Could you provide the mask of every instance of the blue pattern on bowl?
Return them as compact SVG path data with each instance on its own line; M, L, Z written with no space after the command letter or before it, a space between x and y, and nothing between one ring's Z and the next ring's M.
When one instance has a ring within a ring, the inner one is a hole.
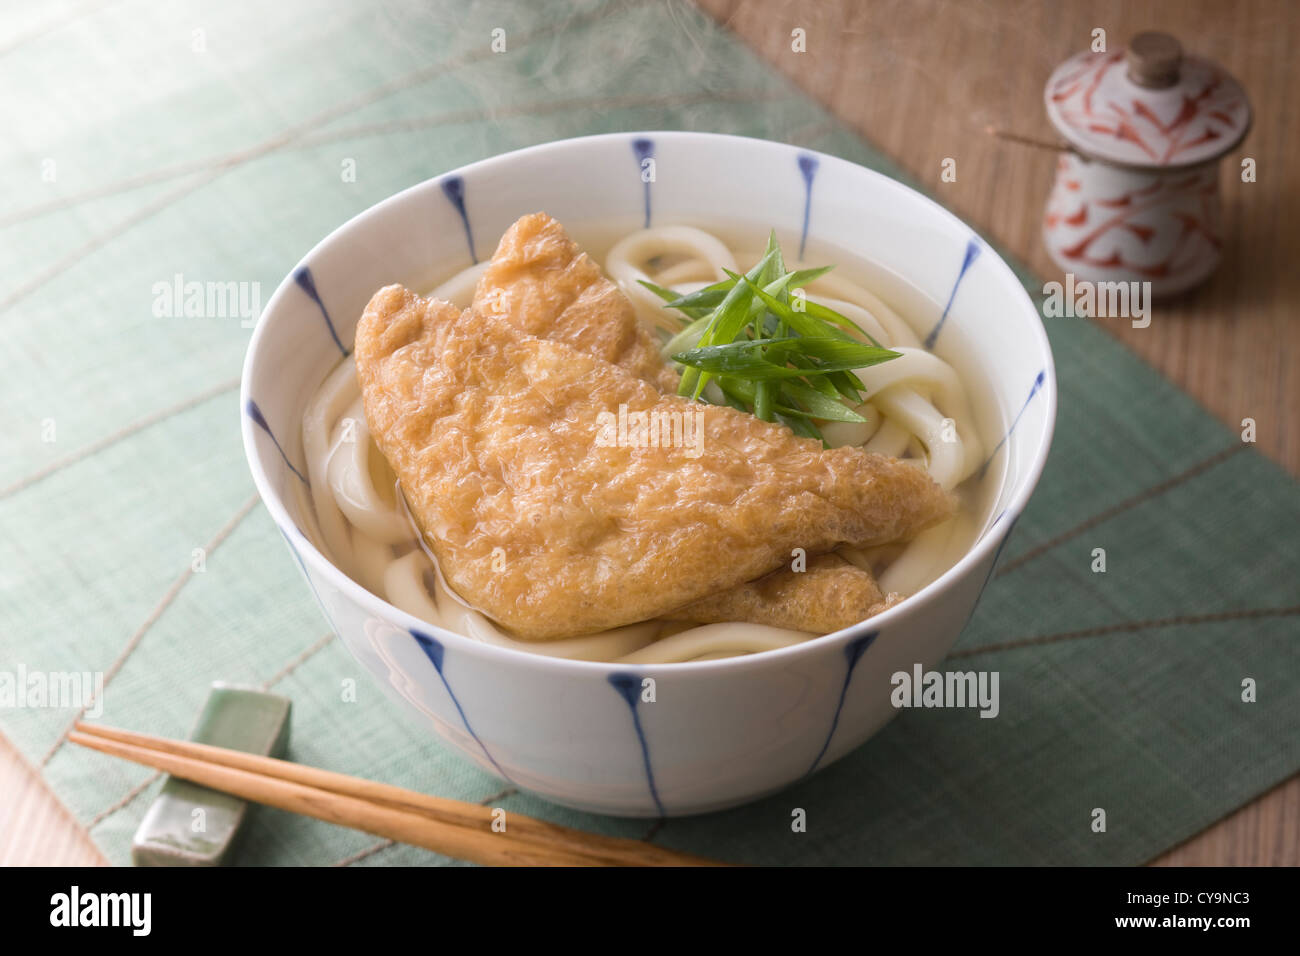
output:
M465 200L465 187L464 180L459 176L448 176L441 183L441 190L457 211L464 226L468 248L472 262L477 264L479 260L476 253L471 224L467 211Z
M925 349L932 350L939 334L946 322L958 289L965 275L979 255L981 247L977 239L973 237L968 240L960 269L951 289L950 293L940 318L924 340Z
M990 453L978 472L978 477L982 479L993 460L1014 431L1026 409L1045 384L1046 378L1045 370L1040 370L1021 408L1014 418L1002 437Z
M810 775L815 771L828 749L837 728L845 699L855 668L863 656L879 635L879 631L870 631L851 640L844 648L846 659L846 672L832 720L827 736L820 750L812 762L805 776Z
M341 354L345 357L349 354L349 350L344 347L337 333L333 322L318 292L312 272L306 265L302 265L294 273L293 278L298 285L317 305L333 340Z
M644 216L644 228L649 229L652 221L651 198L651 181L645 178L645 162L650 159L653 164L654 145L653 141L647 138L639 138L632 141L632 150L637 160L638 174L643 184Z
M805 189L805 199L799 253L799 260L803 261L810 221L812 186L820 161L813 155L804 153L797 156L797 164L804 181Z
M435 638L412 628L409 632L434 667L459 715L465 729L478 745L484 755L500 776L508 782L514 783L491 754L470 724L462 707L446 676L444 669L445 657L444 645Z
M631 713L634 731L641 748L649 791L653 801L661 816L667 816L657 790L647 739L639 717L638 707L643 679L632 672L618 672L608 676L608 681L619 693L627 705Z
M271 429L265 417L260 408L251 397L246 403L245 410L250 419L268 435L277 449L284 463L295 476L305 485L311 487L308 478L291 463L285 451Z

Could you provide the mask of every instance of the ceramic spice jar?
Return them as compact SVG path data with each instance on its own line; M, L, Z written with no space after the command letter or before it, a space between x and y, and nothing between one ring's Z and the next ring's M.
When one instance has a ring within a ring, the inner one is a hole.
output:
M1221 259L1219 161L1242 141L1251 123L1251 107L1242 85L1215 63L1183 53L1177 39L1159 32L1135 35L1128 48L1102 53L1083 52L1062 63L1052 74L1045 88L1047 115L1071 148L1060 155L1054 186L1048 200L1043 231L1048 252L1063 271L1090 282L1150 282L1153 296L1168 296L1185 290L1208 278Z

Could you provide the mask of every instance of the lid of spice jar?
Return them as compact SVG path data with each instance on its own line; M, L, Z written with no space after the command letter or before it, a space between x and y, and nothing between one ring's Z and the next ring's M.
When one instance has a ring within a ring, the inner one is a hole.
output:
M1100 53L1081 52L1063 63L1052 73L1044 90L1048 118L1074 149L1088 157L1120 165L1143 168L1179 168L1217 160L1240 143L1251 125L1251 109L1245 90L1225 69L1207 59L1184 54L1178 41L1167 33L1145 32L1134 36L1126 49Z

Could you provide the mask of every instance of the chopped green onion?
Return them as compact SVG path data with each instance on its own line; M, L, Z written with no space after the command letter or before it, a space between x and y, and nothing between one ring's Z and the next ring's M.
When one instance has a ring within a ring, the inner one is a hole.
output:
M794 292L829 272L832 266L786 271L781 250L773 230L761 260L742 275L725 269L727 278L684 295L643 280L641 284L691 320L662 348L662 353L684 367L678 393L696 400L720 401L765 420L783 423L802 436L825 440L814 421L866 422L856 410L866 386L854 371L898 358L901 353L886 348L850 319L831 308Z

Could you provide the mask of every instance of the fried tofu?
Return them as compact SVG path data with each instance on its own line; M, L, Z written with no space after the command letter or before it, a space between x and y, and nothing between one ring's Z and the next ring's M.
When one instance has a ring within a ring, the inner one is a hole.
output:
M501 317L528 334L560 341L623 368L666 392L675 392L679 377L661 358L652 337L636 315L631 302L571 238L560 223L543 212L522 216L505 232L485 273L479 278L472 306L477 313Z
M702 624L735 621L753 623L823 634L849 627L897 604L903 597L897 593L883 594L872 574L833 554L822 554L808 559L806 568L798 572L786 566L760 578L697 601L663 615L667 620Z
M476 289L472 308L505 318L517 328L537 336L555 339L618 365L667 393L676 392L678 374L662 359L626 297L569 236L561 224L543 212L521 217L506 231ZM776 570L759 582L745 583L735 591L711 596L667 616L672 620L704 623L739 621L824 633L846 627L886 607L872 573L838 558L819 557L803 572Z
M950 515L952 500L919 467L854 448L831 449L749 414L666 394L622 365L565 342L530 334L493 306L463 311L392 285L375 293L357 328L356 361L366 414L374 439L398 476L412 511L453 590L523 640L544 640L598 631L661 615L775 571L797 546L814 555L845 544L861 548L906 538ZM611 417L621 415L695 421L700 441L654 445L604 440ZM636 343L605 354L626 354Z

